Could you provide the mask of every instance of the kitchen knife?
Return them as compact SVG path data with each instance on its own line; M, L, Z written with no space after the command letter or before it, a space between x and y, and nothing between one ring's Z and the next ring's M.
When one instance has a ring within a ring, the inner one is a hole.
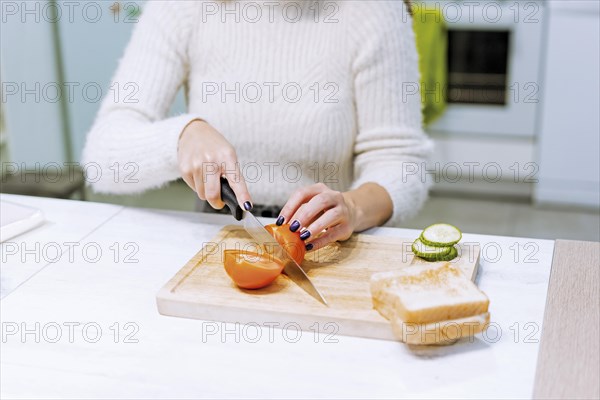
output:
M260 221L249 211L244 212L239 205L235 194L228 182L226 178L221 178L221 197L229 209L236 220L243 221L245 229L258 244L268 249L273 249L273 255L284 263L284 271L287 276L302 289L319 301L327 306L327 303L325 299L314 285L301 267L264 227Z

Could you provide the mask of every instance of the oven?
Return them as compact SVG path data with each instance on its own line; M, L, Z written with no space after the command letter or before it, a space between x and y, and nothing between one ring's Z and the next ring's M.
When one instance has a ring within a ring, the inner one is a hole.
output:
M543 25L543 4L539 1L499 1L445 1L414 3L416 7L437 8L445 16L448 32L447 65L447 84L443 93L447 103L446 112L427 128L431 132L521 137L533 137L536 132L536 113L540 96L540 71L542 55Z

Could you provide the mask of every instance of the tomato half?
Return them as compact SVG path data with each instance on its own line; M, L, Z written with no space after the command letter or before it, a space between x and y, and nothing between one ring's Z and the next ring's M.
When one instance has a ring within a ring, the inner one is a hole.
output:
M240 250L224 250L224 266L225 270L232 280L240 287L246 289L258 289L266 286L272 283L281 273L283 269L283 264L278 260L265 254L260 254L248 251Z
M304 259L306 252L305 242L300 238L300 232L292 232L289 228L289 224L278 226L275 224L271 224L264 227L290 255L298 264L301 264Z

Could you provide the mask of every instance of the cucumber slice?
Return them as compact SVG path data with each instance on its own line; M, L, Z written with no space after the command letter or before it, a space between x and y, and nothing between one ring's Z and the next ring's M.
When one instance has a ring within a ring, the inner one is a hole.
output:
M420 256L420 258L422 258L426 260L427 261L450 261L454 259L458 256L458 252L456 248L457 247L451 246L450 249L449 253L444 255L428 256ZM443 247L438 247L441 248Z
M447 247L452 246L460 241L462 237L462 234L459 229L449 224L439 223L430 226L424 229L420 238L423 243L429 246L438 247Z
M412 250L414 254L422 258L429 260L437 260L441 257L448 255L451 251L453 247L437 247L429 246L423 243L421 239L416 239L412 245Z

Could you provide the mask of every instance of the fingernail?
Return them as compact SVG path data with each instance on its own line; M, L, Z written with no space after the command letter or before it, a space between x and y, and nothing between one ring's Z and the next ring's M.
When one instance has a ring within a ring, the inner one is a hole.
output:
M280 226L284 223L285 219L283 216L279 216L276 222L276 225L279 226Z
M313 249L314 245L311 243L310 243L305 246L307 251L311 251Z
M245 209L245 210L249 211L252 210L253 206L251 202L247 201L243 204Z
M300 222L296 220L290 225L290 231L295 232L300 228Z
M300 236L301 239L304 240L308 239L311 235L310 231L307 230L303 232L302 233Z

